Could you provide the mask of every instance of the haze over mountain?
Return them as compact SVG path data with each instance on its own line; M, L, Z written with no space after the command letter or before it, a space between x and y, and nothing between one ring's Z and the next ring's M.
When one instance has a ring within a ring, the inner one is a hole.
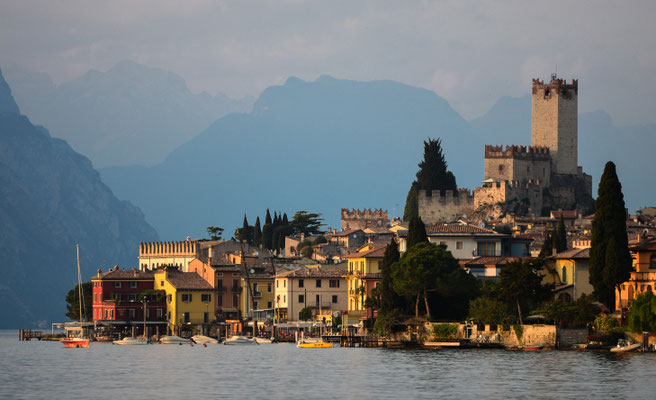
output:
M21 114L0 71L0 248L2 275L0 282L0 329L14 328L49 327L49 322L66 320L65 295L77 282L75 243L79 243L83 279L88 280L99 267L106 269L116 264L126 267L135 266L137 258L139 241L158 240L157 232L145 222L142 212L128 202L118 200L100 179L99 175L87 158L75 152L64 140L53 138L46 129L32 124L27 117Z
M181 77L171 72L143 65L130 61L121 61L106 72L91 70L77 79L55 86L49 76L12 69L7 79L12 85L17 101L24 113L37 123L48 127L54 136L67 140L75 150L89 157L96 166L135 165L151 165L161 162L167 154L205 129L218 118L228 113L249 111L253 100L249 98L233 100L220 93L215 96L205 93L195 94L190 91Z

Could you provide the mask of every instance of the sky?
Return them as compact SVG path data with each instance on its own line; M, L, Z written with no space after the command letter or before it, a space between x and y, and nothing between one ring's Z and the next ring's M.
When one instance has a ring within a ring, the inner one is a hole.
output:
M104 71L126 59L175 72L184 78L193 92L224 93L232 97L257 96L265 87L283 83L290 75L311 81L324 74L340 78L366 81L388 79L436 91L467 119L482 115L502 96L521 96L529 92L532 78L548 79L556 70L563 79L579 78L579 111L607 110L617 125L638 125L655 123L656 95L656 50L655 29L656 2L650 1L397 1L212 1L208 0L104 1L50 1L3 0L0 4L0 68L8 67L49 74L57 85L77 77L92 69Z

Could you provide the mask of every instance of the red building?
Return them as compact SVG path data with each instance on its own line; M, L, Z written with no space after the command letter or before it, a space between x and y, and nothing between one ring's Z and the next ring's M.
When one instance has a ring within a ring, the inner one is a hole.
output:
M165 333L166 322L166 308L165 295L154 290L154 271L126 270L121 270L116 266L104 274L98 269L98 275L92 278L93 320L97 323L119 327L136 326L138 331L142 331L144 322L144 303L139 295L144 294L147 301L146 322L149 327L162 325ZM149 334L152 334L153 330L149 328Z

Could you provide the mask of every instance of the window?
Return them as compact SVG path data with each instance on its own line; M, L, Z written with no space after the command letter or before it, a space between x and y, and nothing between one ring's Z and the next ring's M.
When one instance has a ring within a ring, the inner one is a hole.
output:
M162 281L164 280L160 281L160 286L163 287L164 285L164 281Z
M114 309L110 310L110 319L114 319L114 310L112 310Z
M567 268L565 265L562 269L562 281L563 283L567 283Z
M267 285L267 291L268 293L272 293L273 286L271 282L268 282Z
M134 309L129 309L129 316L132 320L133 319L136 317L136 310Z
M276 280L276 288L280 287L279 286L279 282L280 281Z
M652 254L650 258L650 269L656 269L656 254Z
M189 312L187 312L183 313L184 324L185 323L189 323L190 321L190 316Z
M255 310L259 309L259 303L258 301L254 301L253 304L253 309L257 309Z
M446 241L440 241L439 244L444 246L448 246L447 245Z
M168 294L167 298L168 302L171 302L172 300L172 295L170 294Z
M463 242L459 241L457 242L456 243L456 249L460 249L459 250L463 248Z
M163 311L162 309L158 309L157 308L156 313L157 318L161 318L163 315Z
M504 166L503 165L499 165L498 168L499 173L502 174L503 174L504 168Z
M335 280L329 280L329 287L332 288L338 288L340 287L340 283L338 279L333 279Z
M267 301L267 308L273 308L273 305L271 301Z
M317 294L315 297L315 303L317 307L319 307L320 301L320 295Z
M217 296L217 303L220 307L221 306L223 305L223 301L222 296L223 295L219 294Z
M496 256L495 246L495 242L479 242L477 248L477 255L480 256Z
M169 310L167 314L167 319L170 320L171 318L171 313Z
M138 286L138 282L131 281L130 283L129 281L129 287L132 288L137 288Z
M258 292L258 283L253 283L253 292Z
M305 302L305 298L304 295L300 294L302 295L298 295L298 301L299 303L303 303Z
M121 288L122 286L122 282L114 282L114 288Z
M283 298L283 302L286 302L286 295L284 295Z
M210 302L211 300L211 295L209 294L201 294L201 301L204 302Z
M146 312L147 316L147 319L151 319L151 312L152 310L150 309L145 310L148 312Z
M233 285L233 288L235 288L239 287L239 280L235 279L233 281L232 287Z
M218 277L223 277L223 273L221 272L219 272L215 275Z
M316 287L319 288L321 287L321 279L317 279L316 282Z
M192 294L187 294L183 293L181 296L182 303L183 302L191 302L192 300Z
M301 288L305 287L304 286L304 281L303 279L299 279L298 283L298 287Z
M239 275L239 273L237 272L233 272L232 275L234 277L238 277Z
M286 288L286 280L283 280L283 287Z
M239 305L239 296L236 294L234 294L233 297L233 307L238 307Z
M209 314L208 312L204 312L203 318L203 322L205 323L209 323Z
M332 295L332 303L338 303L338 296L336 295Z

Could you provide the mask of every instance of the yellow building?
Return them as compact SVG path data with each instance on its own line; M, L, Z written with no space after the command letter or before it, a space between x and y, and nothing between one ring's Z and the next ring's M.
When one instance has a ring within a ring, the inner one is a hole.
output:
M261 267L259 268L253 268L249 275L252 289L252 303L251 296L248 289L248 283L246 278L242 276L241 281L242 291L241 314L245 317L253 317L253 310L274 309L274 304L275 296L273 275Z
M648 292L654 292L656 289L656 238L650 237L642 237L639 243L629 246L631 252L633 257L633 263L634 271L631 272L630 279L621 285L621 289L620 293L616 293L616 310L621 308L628 309L631 300L635 299L638 294Z
M214 306L215 289L197 273L181 272L176 267L164 267L155 271L155 289L166 291L167 316L169 332L178 335L183 331L190 331L194 333L202 332L207 333L210 324L215 320Z
M362 320L374 317L371 310L365 310L364 303L371 292L378 284L381 278L381 267L386 246L382 246L374 248L372 245L365 245L360 248L358 252L345 256L348 261L348 267L346 276L348 292L348 312L347 317L343 321L347 324L357 324Z
M578 300L583 294L592 295L593 288L589 281L589 268L590 248L584 249L573 249L558 253L547 258L543 273L543 283L552 283L555 285L554 294L556 298L572 301Z

